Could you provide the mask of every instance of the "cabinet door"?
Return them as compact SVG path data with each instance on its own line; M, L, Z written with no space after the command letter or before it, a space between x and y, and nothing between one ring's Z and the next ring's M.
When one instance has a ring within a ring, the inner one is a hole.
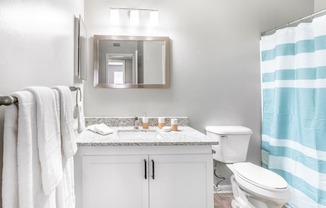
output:
M83 208L148 208L148 176L147 178L148 171L147 167L145 168L145 160L147 163L148 157L147 155L131 155L127 156L82 156L83 174L82 178L83 184L82 192ZM147 169L146 173L144 169ZM146 174L147 180L145 177Z
M150 192L150 208L213 208L213 180L212 155L150 155Z

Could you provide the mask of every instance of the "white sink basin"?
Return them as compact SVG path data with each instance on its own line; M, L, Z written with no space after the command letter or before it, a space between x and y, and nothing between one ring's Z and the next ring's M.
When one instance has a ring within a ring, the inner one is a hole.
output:
M154 139L159 139L163 137L155 130L144 130L138 129L140 130L134 129L136 130L118 130L117 132L119 139Z

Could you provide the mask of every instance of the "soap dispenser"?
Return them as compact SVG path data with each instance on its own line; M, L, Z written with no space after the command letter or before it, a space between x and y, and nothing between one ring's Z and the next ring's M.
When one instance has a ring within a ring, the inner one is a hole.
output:
M171 119L171 130L174 131L178 131L178 120L176 119Z
M146 116L146 112L144 116L142 119L142 125L143 129L148 129L149 126L148 121L148 117Z
M138 129L139 127L139 122L140 124L139 120L139 119L140 118L136 117L134 119L134 129Z
M165 125L165 118L163 117L158 117L158 125L159 129L162 129Z

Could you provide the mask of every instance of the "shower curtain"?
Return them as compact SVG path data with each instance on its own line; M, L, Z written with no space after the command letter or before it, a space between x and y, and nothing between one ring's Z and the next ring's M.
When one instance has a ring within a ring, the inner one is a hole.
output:
M291 200L288 206L298 208L326 208L326 16L316 18L310 23L302 23L295 27L291 27L279 30L271 35L262 37L261 44L262 102L262 165L282 176L288 183L291 188Z

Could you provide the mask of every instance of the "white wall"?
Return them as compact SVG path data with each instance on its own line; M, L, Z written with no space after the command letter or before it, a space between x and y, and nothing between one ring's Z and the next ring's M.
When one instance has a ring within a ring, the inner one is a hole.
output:
M297 19L312 13L314 9L313 1L309 0L248 0L244 1L232 0L205 0L188 2L188 0L167 0L161 1L145 0L141 1L127 0L85 0L85 23L90 37L95 34L106 35L146 35L169 36L172 44L171 59L171 87L167 89L102 89L94 88L91 78L85 85L85 112L87 116L140 116L146 112L148 116L190 116L191 126L203 132L206 125L245 125L254 131L250 145L248 160L260 165L261 123L260 88L259 47L260 33L264 31ZM160 13L160 26L156 28L141 27L115 26L110 25L109 12L109 7L129 7L158 9ZM90 39L89 71L89 77L93 78L92 71L92 39Z
M324 0L314 0L314 11L316 12L326 9L326 1Z
M58 0L54 1L50 0L14 0L1 0L0 5L0 94L8 95L27 86L38 85L46 86L61 85L72 85L74 80L73 75L74 29L74 15L83 14L84 8L84 4L83 0ZM0 145L1 152L0 161L2 167L3 116L5 107L0 106ZM0 178L1 177L2 169L0 170Z

